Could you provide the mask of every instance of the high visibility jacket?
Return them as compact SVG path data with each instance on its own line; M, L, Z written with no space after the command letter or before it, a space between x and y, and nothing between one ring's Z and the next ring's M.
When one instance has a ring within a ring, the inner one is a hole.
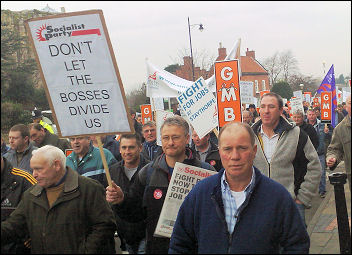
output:
M54 134L54 132L51 126L52 125L50 125L42 120L41 119L39 123L46 129L51 133Z

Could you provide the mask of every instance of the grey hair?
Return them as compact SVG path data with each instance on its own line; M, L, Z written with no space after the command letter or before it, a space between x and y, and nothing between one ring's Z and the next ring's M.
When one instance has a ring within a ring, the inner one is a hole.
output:
M253 117L253 113L251 111L245 110L241 112L243 113L241 114L245 113L249 113L250 117Z
M250 136L251 145L254 146L255 144L255 136L256 136L254 132L250 126L246 123L238 122L230 122L226 124L221 128L218 138L219 144L220 147L220 139L223 132L230 127L241 127L245 129L248 133ZM237 134L232 134L235 135Z
M42 154L47 161L49 165L52 165L54 162L54 160L59 160L62 166L62 167L66 167L66 157L62 150L57 147L50 145L46 145L42 147L33 151L32 150L32 155L34 155L38 153Z
M304 115L302 111L303 110L298 109L294 111L293 114L298 114L302 116L303 118Z
M146 122L143 126L143 128L147 126L151 127L155 127L156 125L157 124L153 121L150 121Z
M183 128L185 132L185 136L187 136L189 133L189 125L187 121L180 116L176 115L171 117L170 117L165 120L160 129L161 132L162 130L165 125L170 126L178 126Z

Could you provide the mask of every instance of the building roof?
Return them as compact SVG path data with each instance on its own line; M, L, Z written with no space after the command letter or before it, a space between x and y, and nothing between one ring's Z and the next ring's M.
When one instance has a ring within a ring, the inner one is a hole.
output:
M249 56L241 56L240 62L241 68L241 72L246 73L268 73L268 71L257 61L251 57Z

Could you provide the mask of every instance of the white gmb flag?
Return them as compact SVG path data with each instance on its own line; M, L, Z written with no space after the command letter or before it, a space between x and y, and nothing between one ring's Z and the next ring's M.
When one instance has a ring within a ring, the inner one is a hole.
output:
M194 82L183 79L164 70L160 69L156 67L151 63L147 60L146 60L148 76L147 85L147 90L146 92L148 97L154 98L161 97L176 97L179 95L177 91L182 92L194 83Z
M155 66L150 62L146 59L147 71L147 88L146 92L148 97L154 98L163 97L175 97L179 96L179 92L183 92L194 83L194 82L179 77L173 74L162 69L160 69ZM224 60L240 59L240 49L241 39L238 39L234 46ZM209 87L210 91L215 92L216 90L215 75L213 75L208 79L204 81ZM239 68L239 72L241 76L241 71Z
M224 60L228 60L239 59L239 62L240 60L240 51L241 39L239 38L233 47L228 55L226 56ZM211 92L216 92L216 84L215 79L215 75L214 73L211 77L206 80L205 81L209 88ZM241 78L241 75L240 62L239 63L239 74Z

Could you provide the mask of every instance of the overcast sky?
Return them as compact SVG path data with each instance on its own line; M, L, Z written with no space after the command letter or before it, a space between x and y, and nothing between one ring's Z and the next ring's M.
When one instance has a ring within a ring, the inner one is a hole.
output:
M326 71L334 64L336 77L340 74L346 76L351 74L351 2L316 2L267 2L189 1L142 2L98 1L46 1L1 1L1 8L16 11L27 9L43 9L46 5L59 11L61 7L65 7L66 12L70 12L95 9L101 9L104 15L124 87L127 93L138 87L147 80L146 58L157 67L162 68L174 63L180 49L189 49L189 41L187 16L192 24L202 23L205 31L201 32L194 26L191 30L193 51L199 51L206 50L211 55L217 56L217 50L221 41L228 53L237 40L241 37L241 55L245 55L245 49L254 50L258 61L273 55L276 51L280 52L290 50L297 59L300 72L305 75L312 75L318 79L323 79L323 62L326 63Z

